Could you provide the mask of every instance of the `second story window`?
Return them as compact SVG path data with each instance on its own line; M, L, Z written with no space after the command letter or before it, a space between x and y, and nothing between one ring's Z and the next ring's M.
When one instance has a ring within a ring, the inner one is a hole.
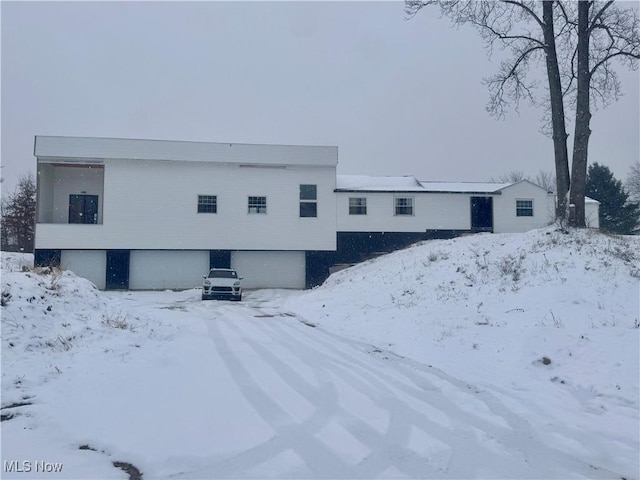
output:
M248 214L267 214L267 196L248 196Z
M200 213L217 213L217 195L198 195L198 199L197 212Z
M396 197L394 200L395 204L394 213L397 216L410 216L414 214L413 207L413 197Z
M349 197L349 215L367 215L367 205L365 197Z
M300 217L317 217L317 185L313 184L300 184Z

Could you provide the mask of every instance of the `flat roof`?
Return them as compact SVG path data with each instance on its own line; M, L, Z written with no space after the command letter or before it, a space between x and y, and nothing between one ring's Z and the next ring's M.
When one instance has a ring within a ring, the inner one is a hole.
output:
M338 146L328 146L279 145L259 144L227 143L134 139L81 137L44 136L35 136L34 155L40 160L56 160L67 159L84 161L112 159L181 161L271 165L336 166L338 161Z

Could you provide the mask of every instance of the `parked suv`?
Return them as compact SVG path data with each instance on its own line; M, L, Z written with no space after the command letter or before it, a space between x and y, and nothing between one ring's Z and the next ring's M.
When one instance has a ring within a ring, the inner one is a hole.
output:
M202 293L202 300L217 299L230 299L236 301L240 301L242 297L241 277L239 277L236 271L232 269L222 268L214 268L209 271L209 274L203 277L204 279Z

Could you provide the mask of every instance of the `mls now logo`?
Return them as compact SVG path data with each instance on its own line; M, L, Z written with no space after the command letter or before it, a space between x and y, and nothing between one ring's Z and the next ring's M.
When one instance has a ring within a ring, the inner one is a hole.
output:
M4 461L3 466L4 473L27 473L31 472L46 473L58 473L62 471L63 465L62 463L57 463L42 461L37 461L33 462L29 461L23 461L21 462L13 460L15 461Z

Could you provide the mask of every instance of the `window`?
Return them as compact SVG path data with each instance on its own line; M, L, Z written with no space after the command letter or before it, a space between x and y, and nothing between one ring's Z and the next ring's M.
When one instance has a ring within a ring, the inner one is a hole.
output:
M98 224L98 195L83 195L69 195L69 210L68 223L75 224Z
M301 184L300 187L300 217L317 217L317 185L310 185Z
M267 214L267 198L264 196L248 196L248 214Z
M408 216L413 215L413 197L395 197L395 216Z
M367 211L366 198L362 197L350 197L349 200L349 215L366 215Z
M235 270L227 269L211 269L208 275L208 278L230 278L234 279L239 277L237 277L237 273Z
M533 200L516 200L516 215L519 217L523 216L527 216L532 217L533 215Z
M198 200L197 213L217 213L217 196L213 195L198 195Z

